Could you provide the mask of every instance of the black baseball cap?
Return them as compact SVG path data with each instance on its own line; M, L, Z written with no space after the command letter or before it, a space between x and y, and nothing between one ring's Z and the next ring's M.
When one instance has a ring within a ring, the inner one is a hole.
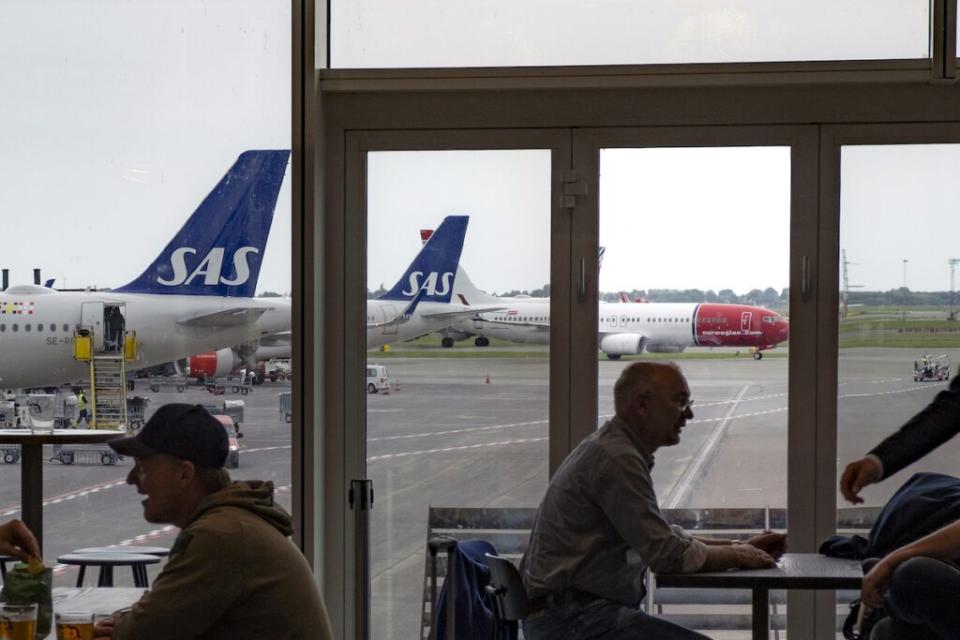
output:
M160 407L146 423L136 436L117 439L108 442L109 446L119 454L137 457L147 457L163 453L191 462L200 467L219 468L224 466L228 453L228 436L222 424L200 405L172 403Z

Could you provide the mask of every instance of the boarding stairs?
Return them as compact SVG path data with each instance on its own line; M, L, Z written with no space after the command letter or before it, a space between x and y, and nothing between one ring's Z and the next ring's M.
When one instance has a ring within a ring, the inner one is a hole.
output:
M127 332L123 337L122 343L107 349L100 347L95 349L93 331L90 327L81 327L74 335L73 341L74 359L89 364L90 386L89 402L92 413L93 429L126 429L128 425L127 387L125 367L126 361L133 361L137 359L138 346L135 332Z
M95 354L90 362L92 420L95 429L124 429L128 423L127 388L123 353Z

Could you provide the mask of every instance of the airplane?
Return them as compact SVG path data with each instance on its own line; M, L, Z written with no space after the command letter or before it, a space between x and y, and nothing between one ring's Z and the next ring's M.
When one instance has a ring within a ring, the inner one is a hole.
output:
M367 301L366 327L368 350L389 343L411 340L449 325L456 320L473 317L478 311L496 311L502 308L499 304L477 307L452 301L457 276L461 273L458 265L469 220L469 216L447 216L422 248L404 273L391 289L377 298Z
M95 352L111 347L110 340L135 330L139 357L127 367L132 371L231 345L251 343L278 332L289 331L289 309L270 298L253 298L276 203L289 159L290 150L253 150L243 152L161 253L138 278L113 290L69 292L36 285L13 286L0 293L0 388L15 389L57 385L82 380L89 374L89 365L74 359L73 344L76 335L90 334Z
M689 346L729 346L754 348L753 357L762 360L764 350L772 349L789 338L789 322L771 309L749 305L714 303L622 303L616 304L602 304L598 306L598 347L611 360L645 351L653 353L679 353ZM459 268L455 280L454 295L464 305L499 305L504 308L491 312L478 311L472 318L460 319L442 333L442 347L452 346L456 335L475 336L476 346L489 346L489 338L494 337L520 343L545 344L549 343L550 298L515 297L507 298L492 296L476 288L463 269Z
M454 281L469 220L469 216L447 216L437 229L431 242L425 241L420 251L394 286L380 297L367 301L366 324L368 349L391 343L406 341L436 331L458 318L471 317L477 312L477 308L451 302ZM250 369L256 369L258 364L274 358L289 358L291 350L290 332L285 331L262 337L254 350L245 354L242 345L220 349L194 355L175 363L176 370L192 378L212 378L225 376L245 364ZM501 308L497 306L482 308L489 311Z

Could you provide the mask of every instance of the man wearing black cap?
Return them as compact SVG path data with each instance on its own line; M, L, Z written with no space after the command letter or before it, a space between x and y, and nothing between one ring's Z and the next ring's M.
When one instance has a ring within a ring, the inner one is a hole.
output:
M228 440L223 426L199 405L169 404L159 408L136 436L110 441L115 452L135 458L135 465L126 479L143 495L144 518L149 522L174 524L182 530L172 547L168 561L148 593L130 609L96 625L96 638L151 640L156 639L323 639L332 638L326 612L308 564L288 538L293 532L290 516L273 501L273 483L258 481L232 482L224 467L228 451Z

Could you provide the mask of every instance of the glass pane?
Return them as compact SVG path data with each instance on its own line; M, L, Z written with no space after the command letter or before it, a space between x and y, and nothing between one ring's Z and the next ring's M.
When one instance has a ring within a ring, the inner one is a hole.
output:
M238 478L273 480L280 504L290 507L290 427L278 412L278 394L291 386L276 377L289 366L272 356L289 356L290 302L290 3L82 2L44 1L6 3L0 9L0 73L5 96L0 102L0 171L4 176L0 205L5 243L0 267L9 268L11 289L0 296L0 387L37 388L59 397L58 425L113 427L124 396L148 399L128 403L126 423L137 426L167 402L201 403L236 418L240 425ZM57 586L74 586L78 568L57 564L57 557L78 548L121 544L170 546L178 531L167 522L146 522L142 496L124 481L134 461L105 458L106 446L67 446L42 449L45 561L54 566ZM124 336L136 334L137 358L123 364L133 390L124 391L123 378L112 376L112 386L92 388L89 365L75 362L71 344L85 327L93 340L97 372L105 365L102 355L117 365ZM0 465L4 518L19 512L21 463ZM254 309L247 319L218 316L216 311ZM31 289L34 267L53 289ZM81 420L75 389L84 391L88 420ZM242 368L259 383L262 365L266 383L252 386L239 378ZM131 571L116 572L118 586L132 586ZM205 375L216 393L200 383ZM245 238L228 237L242 228Z
M959 355L955 270L960 253L956 240L957 225L953 197L946 192L960 157L960 145L850 146L842 148L841 191L841 296L838 373L838 474L851 461L862 457L926 405L944 389ZM871 516L914 471L930 471L956 475L960 441L947 442L917 462L880 483L865 488L861 495ZM842 528L851 505L838 495ZM903 225L903 212L909 212L910 225Z
M929 49L929 2L925 0L847 0L839 3L822 0L789 3L746 0L718 3L695 0L645 0L641 2L565 0L534 0L475 3L426 0L387 2L372 0L333 0L331 7L331 52L333 68L365 68L586 65L888 59L927 58Z
M613 385L623 369L636 361L675 362L686 376L692 393L694 418L683 427L678 444L657 449L653 478L656 494L668 520L707 535L736 536L786 524L789 297L790 148L784 147L742 147L734 148L674 148L602 149L600 159L600 244L604 248L600 274L600 360L598 398L600 426L613 415ZM698 607L703 615L686 622L713 636L713 629L732 613L745 613L749 609L725 606L719 601ZM695 595L686 591L679 601L663 608L667 618L693 603ZM732 637L749 638L749 628L738 629Z
M460 508L447 516L471 518L471 509L523 507L530 519L546 488L548 468L549 349L546 343L549 313L551 154L548 150L377 152L368 154L368 214L367 369L367 461L376 496L371 525L372 583L374 637L379 639L421 637L428 516L431 508ZM516 553L522 536L477 535L476 528L501 528L503 510L472 514L472 525L458 536L488 538L502 554ZM421 244L421 230L436 230L425 245Z

